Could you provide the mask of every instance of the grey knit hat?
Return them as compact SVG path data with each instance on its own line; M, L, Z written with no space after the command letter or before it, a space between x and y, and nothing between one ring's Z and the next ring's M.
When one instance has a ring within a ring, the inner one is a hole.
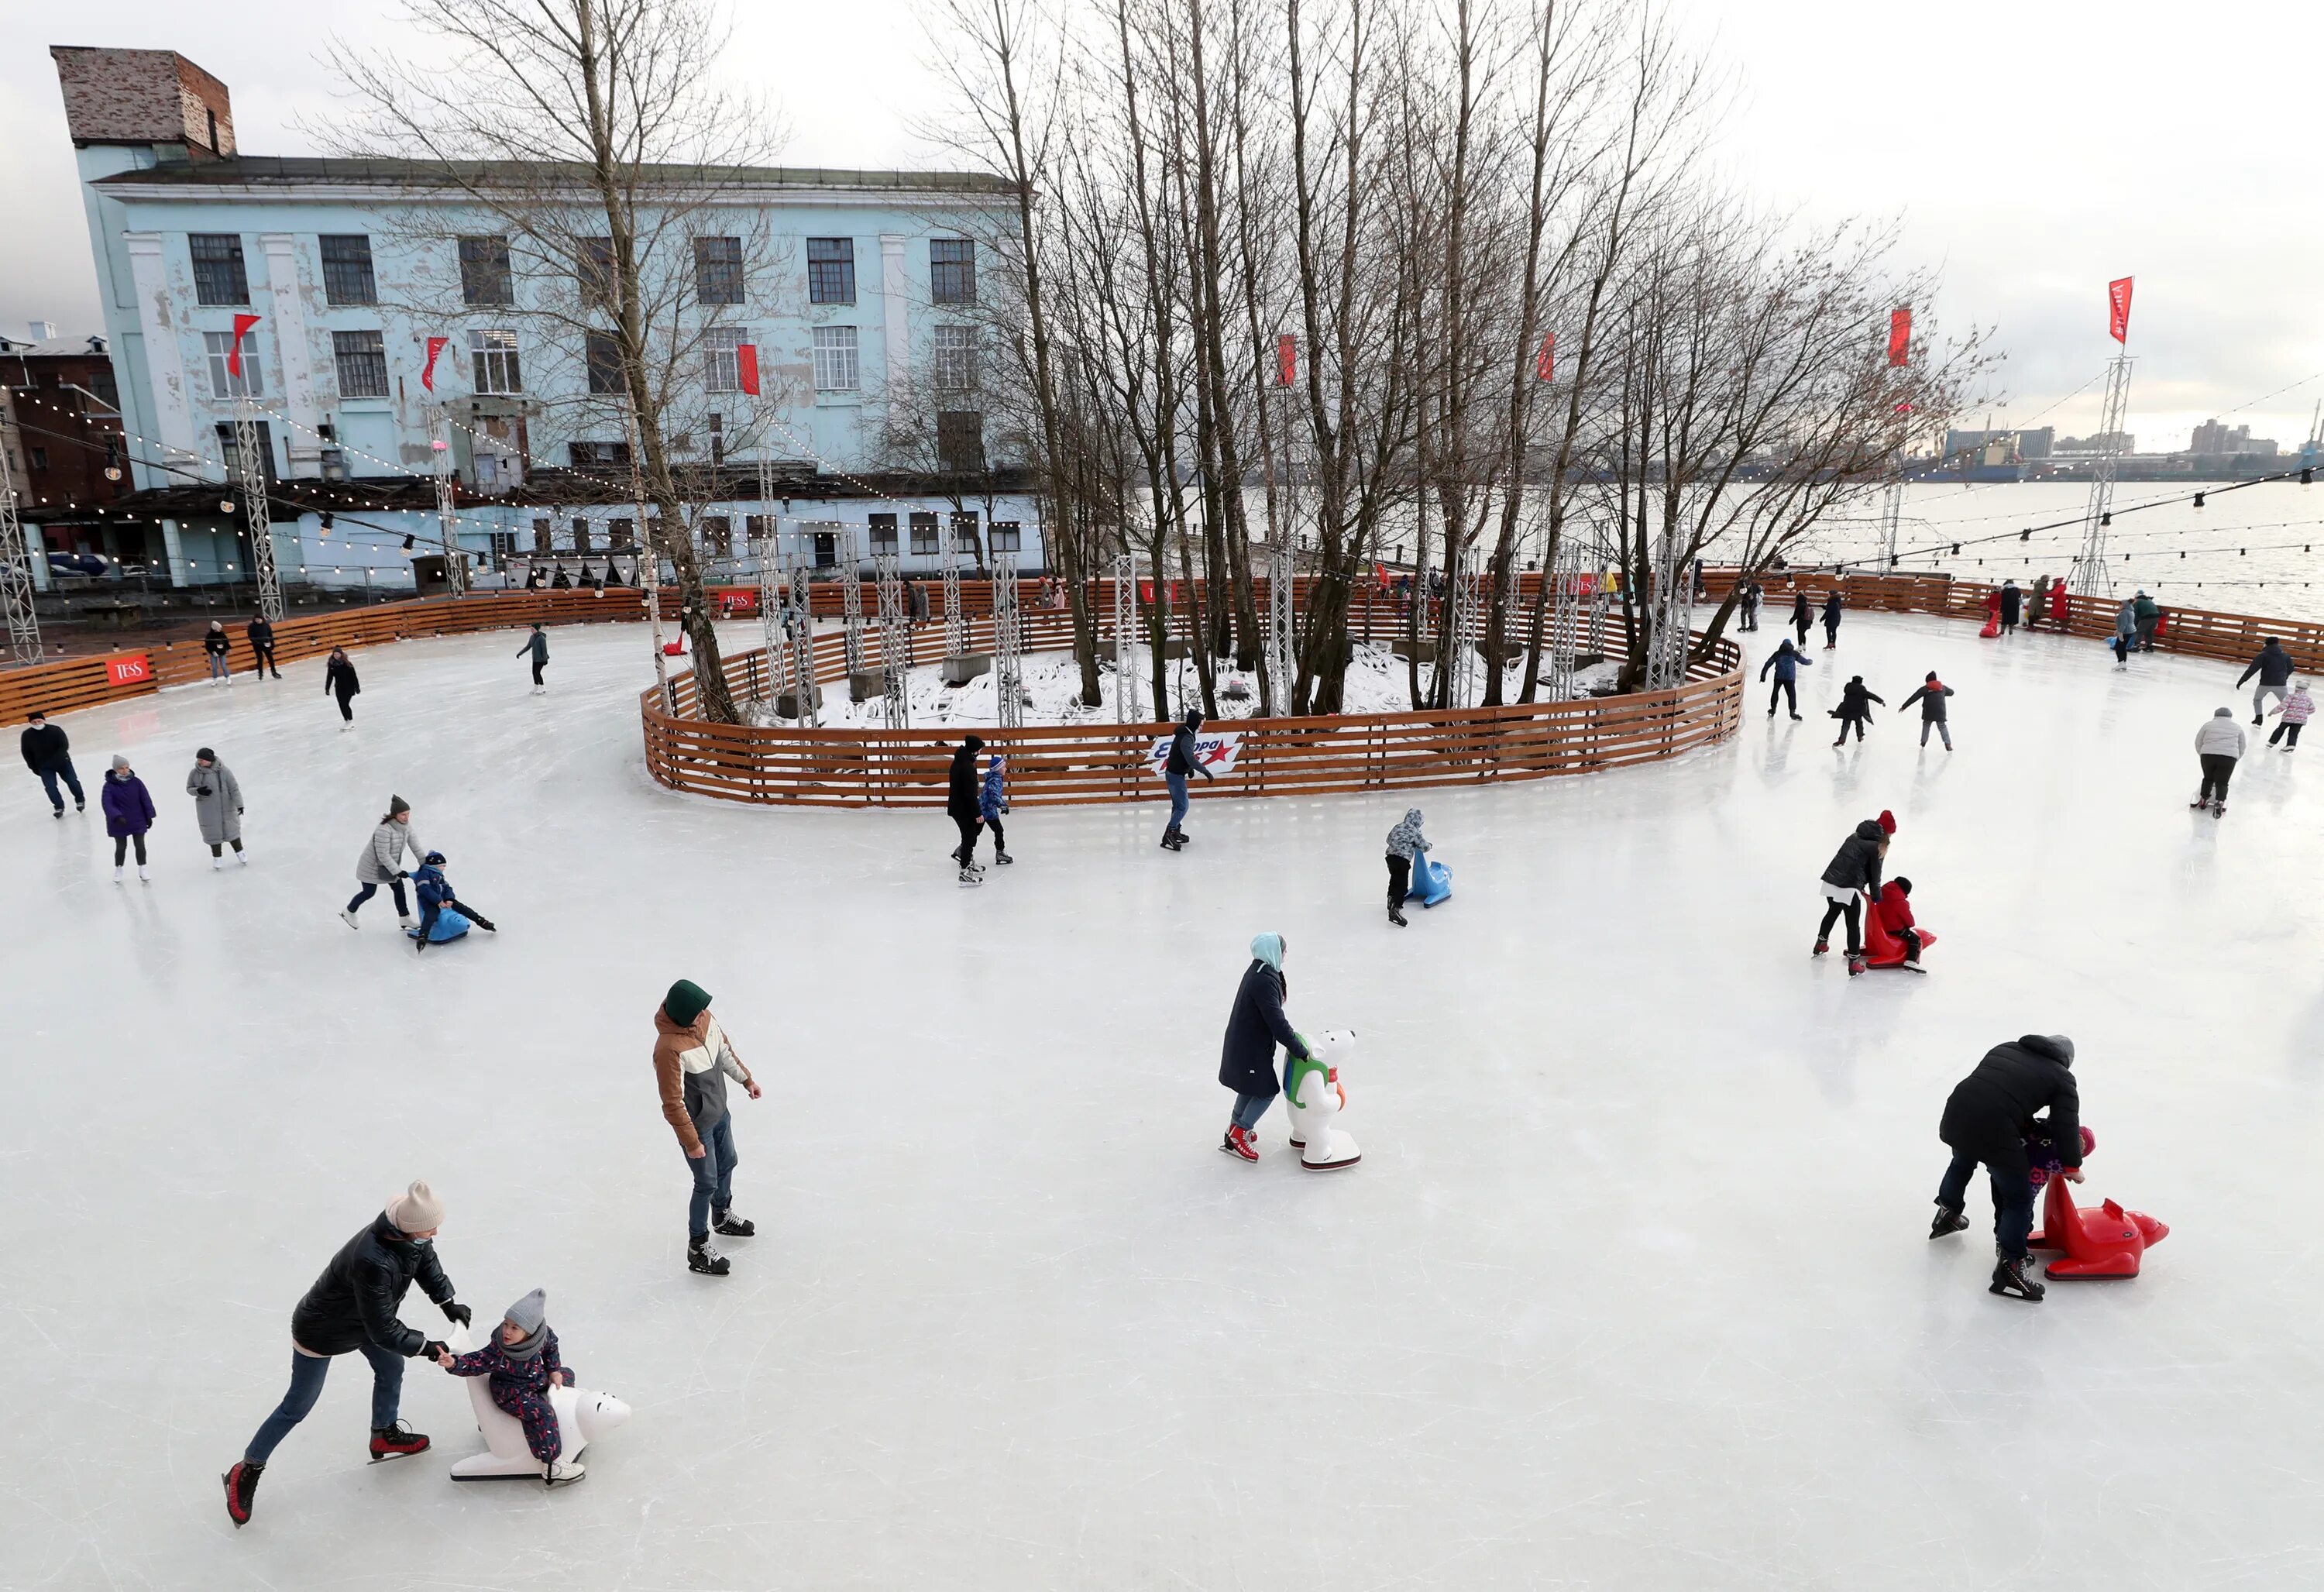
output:
M536 1287L504 1311L504 1319L519 1326L529 1335L537 1331L545 1323L546 1298L544 1290Z
M410 810L410 804L399 796L392 795L388 811L391 817L397 814L407 813Z

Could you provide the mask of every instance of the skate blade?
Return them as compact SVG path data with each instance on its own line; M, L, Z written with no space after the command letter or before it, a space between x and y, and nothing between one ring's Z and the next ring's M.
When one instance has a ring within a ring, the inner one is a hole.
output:
M1342 1160L1326 1163L1312 1163L1302 1159L1300 1165L1303 1170L1313 1173L1331 1173L1347 1169L1357 1165L1362 1158L1359 1155Z

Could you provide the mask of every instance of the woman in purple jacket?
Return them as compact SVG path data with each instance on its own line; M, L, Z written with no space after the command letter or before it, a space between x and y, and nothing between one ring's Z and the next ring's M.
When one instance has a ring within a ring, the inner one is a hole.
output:
M115 755L104 784L100 805L106 819L107 833L114 839L115 882L124 883L125 855L134 842L140 880L150 882L145 840L157 812L148 790L124 756Z

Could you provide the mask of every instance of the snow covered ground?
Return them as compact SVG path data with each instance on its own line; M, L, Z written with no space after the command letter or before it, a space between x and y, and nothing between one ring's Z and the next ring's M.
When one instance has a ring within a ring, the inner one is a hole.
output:
M1381 839L1409 797L1196 802L1183 856L1156 850L1162 805L1018 814L1014 868L958 888L941 815L761 811L669 795L642 774L634 709L646 649L627 626L553 630L552 695L537 699L497 634L366 651L356 731L340 734L317 665L69 717L83 775L128 752L161 805L152 884L115 887L96 813L53 821L29 776L0 783L10 939L0 966L0 1205L8 1214L0 1586L69 1587L2301 1587L2324 1575L2310 1414L2324 1387L2324 1290L2309 1231L2324 1085L2319 906L2324 747L2248 758L2224 820L2190 813L2196 728L2232 692L2233 667L2165 658L2117 675L2098 645L1858 615L1806 678L1811 704L1859 670L1893 704L1932 667L1959 688L1950 756L1886 717L1862 749L1830 750L1831 722L1749 716L1737 741L1660 768L1417 798L1456 895L1400 932L1383 921ZM463 1388L415 1362L402 1408L436 1452L365 1466L366 1367L338 1360L316 1413L276 1452L247 1530L228 1526L217 1479L284 1390L290 1310L333 1251L414 1175L447 1201L441 1256L480 1317L542 1285L569 1365L637 1409L569 1491L447 1478L477 1443ZM2082 1197L2116 1196L2172 1226L2135 1283L2056 1286L2038 1307L1990 1297L1983 1189L1962 1238L1926 1241L1943 1096L1987 1045L2032 1029L2071 1034L2097 1154ZM1219 1035L1251 934L1285 933L1294 1021L1359 1031L1346 1120L1364 1163L1331 1178L1297 1172L1273 1112L1256 1167L1220 1156ZM650 1012L674 977L704 983L767 1095L739 1106L738 1209L760 1223L723 1282L684 1271L685 1169L654 1099ZM1925 980L1810 962L1818 874L1849 824L1886 806L1935 947ZM378 899L353 934L337 921L357 851L393 792L500 932L414 957ZM204 743L240 776L254 865L213 875L181 782Z

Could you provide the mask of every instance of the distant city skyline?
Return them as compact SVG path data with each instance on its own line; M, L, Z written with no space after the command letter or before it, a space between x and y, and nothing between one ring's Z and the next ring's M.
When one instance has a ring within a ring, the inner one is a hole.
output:
M1990 402L1973 404L1961 426L2083 436L2097 428L2098 374L2116 349L2105 331L2106 281L2135 275L2129 427L2155 451L2188 447L2196 427L2216 419L2296 451L2324 385L2324 325L2306 288L2324 264L2324 217L2286 198L2265 152L2298 149L2307 94L2297 51L2252 51L2249 41L2299 16L2289 5L2260 6L2232 29L2188 30L2182 14L2080 3L2011 9L1999 25L1932 28L1913 8L1851 6L1836 0L1762 0L1745 15L1711 0L1672 0L1678 24L1724 71L1734 102L1720 120L1720 164L1768 210L1807 216L1902 216L1901 262L1929 261L1944 270L1943 290L1923 326L1991 327L2006 360ZM114 0L97 14L66 14L0 0L21 49L0 55L0 134L14 156L3 186L12 225L0 237L0 335L23 338L36 317L75 342L100 326L87 234L49 43L97 44L179 50L229 83L243 148L256 154L313 152L302 126L337 114L311 7L249 0L228 32L155 0ZM790 163L886 167L956 164L917 135L916 120L940 97L914 0L862 0L844 9L737 8L732 75L770 91L789 129ZM343 10L332 20L351 43L399 43L396 16ZM845 69L772 73L761 66L819 57ZM2255 158L2223 163L2212 158L2227 128Z

